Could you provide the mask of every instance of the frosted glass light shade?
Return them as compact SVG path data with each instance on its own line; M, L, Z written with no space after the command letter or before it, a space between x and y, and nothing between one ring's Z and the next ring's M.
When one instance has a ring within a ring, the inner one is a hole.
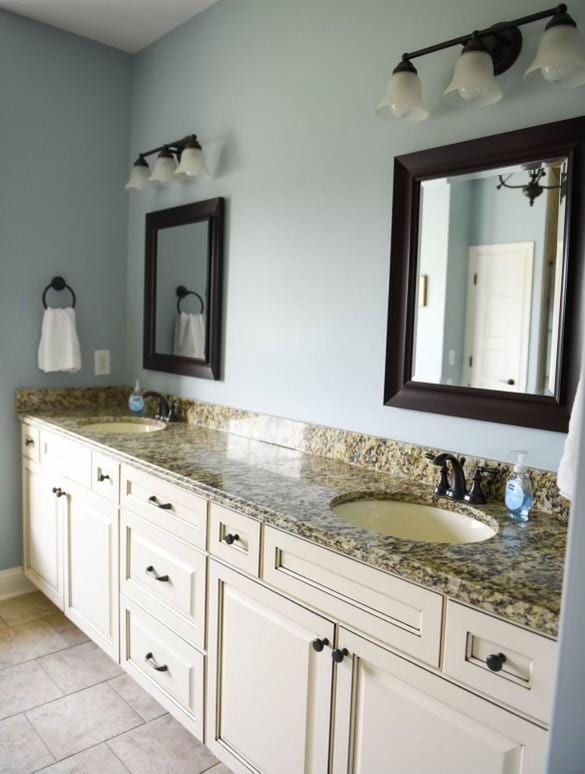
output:
M567 88L579 86L585 84L585 44L577 28L572 24L560 24L547 27L539 44L535 58L526 71L525 77L540 72L545 80L552 84Z
M414 122L419 122L428 118L429 112L423 104L421 84L417 71L410 62L401 62L394 70L383 99L377 107L377 114L383 118L397 117Z
M125 190L141 190L145 188L149 179L150 170L148 164L144 158L139 158L132 167L128 181L125 186Z
M155 164L153 171L149 178L150 182L156 182L165 184L173 181L175 172L177 167L175 158L171 152L167 150L160 151L160 153Z
M503 93L495 78L492 58L487 51L476 48L471 48L473 41L465 47L456 64L452 80L445 90L443 97L445 102L455 105L461 105L467 103L479 106L487 106L502 100Z
M207 168L203 152L201 147L192 146L188 146L182 151L180 163L175 172L176 175L186 175L192 177L208 174Z

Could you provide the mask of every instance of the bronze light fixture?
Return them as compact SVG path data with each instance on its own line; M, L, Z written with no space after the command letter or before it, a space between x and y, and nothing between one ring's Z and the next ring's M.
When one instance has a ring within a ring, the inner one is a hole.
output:
M562 171L560 184L554 185L544 185L540 182L547 174L545 168L540 164L528 170L529 178L528 182L523 184L513 185L508 182L513 176L514 172L506 176L498 175L499 181L498 185L496 186L497 190L504 188L521 190L524 195L528 198L530 206L532 207L536 198L542 195L545 190L561 190L561 200L564 196L566 188L566 172Z

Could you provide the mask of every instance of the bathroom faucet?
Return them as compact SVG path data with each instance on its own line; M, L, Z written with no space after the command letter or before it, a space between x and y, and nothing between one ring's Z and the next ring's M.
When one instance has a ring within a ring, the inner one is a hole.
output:
M159 401L158 410L155 416L155 418L165 422L169 422L176 421L176 416L174 406L169 406L169 403L166 397L161 393L154 391L146 391L143 395L144 398L155 398Z
M459 501L463 501L467 494L465 474L463 469L464 459L459 459L451 453L441 453L432 459L433 464L441 468L441 480L439 484L435 489L435 493L439 495L444 495L453 500ZM450 479L447 478L447 463L451 464Z

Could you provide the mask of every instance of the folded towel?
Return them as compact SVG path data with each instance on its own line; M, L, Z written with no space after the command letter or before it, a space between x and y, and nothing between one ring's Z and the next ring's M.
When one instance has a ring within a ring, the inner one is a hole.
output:
M53 372L60 371L72 373L78 372L81 368L81 357L80 346L76 326L76 317L74 308L47 308L44 313L42 324L41 338L38 349L38 367L45 372Z
M584 417L584 403L585 397L583 379L583 374L579 381L570 417L568 434L565 442L563 454L560 462L557 477L557 482L561 495L569 500L573 500L575 493L581 429Z
M205 355L205 325L203 315L199 314L189 314L181 312L177 317L175 325L174 342L174 354L179 356L197 359L203 359Z

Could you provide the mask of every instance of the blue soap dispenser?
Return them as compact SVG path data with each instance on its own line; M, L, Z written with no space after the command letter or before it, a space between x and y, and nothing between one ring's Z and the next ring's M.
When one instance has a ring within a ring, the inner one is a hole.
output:
M524 522L528 520L533 503L533 494L532 483L525 462L527 451L517 451L517 462L507 482L505 492L505 504L511 519Z
M128 405L130 412L136 416L143 416L145 407L143 393L138 380L136 380L135 387L128 400Z

